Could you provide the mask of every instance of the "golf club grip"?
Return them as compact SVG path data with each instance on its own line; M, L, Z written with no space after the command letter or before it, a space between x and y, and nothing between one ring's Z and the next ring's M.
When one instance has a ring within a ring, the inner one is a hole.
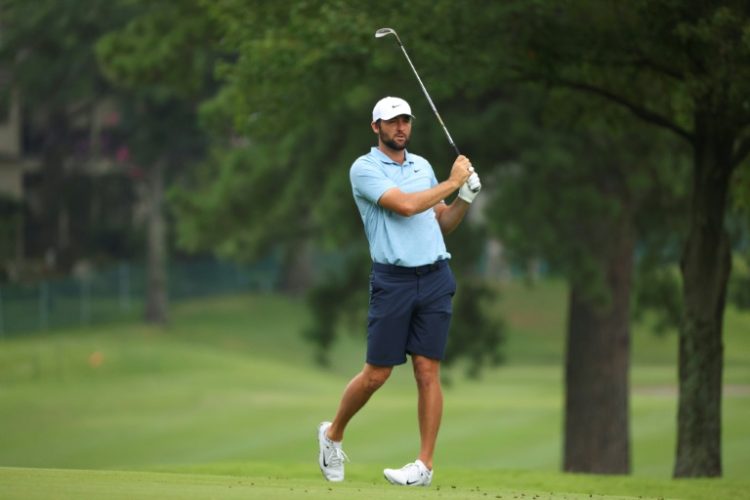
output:
M461 154L458 148L455 143L451 141L450 143L454 150L457 156L460 156ZM479 191L479 189L470 189L471 191L475 193Z

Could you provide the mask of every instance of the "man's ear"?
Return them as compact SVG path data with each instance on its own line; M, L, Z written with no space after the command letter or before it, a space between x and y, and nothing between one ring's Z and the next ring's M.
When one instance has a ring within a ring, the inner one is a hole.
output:
M371 123L371 127L373 131L375 134L379 134L379 120L375 122L373 122Z

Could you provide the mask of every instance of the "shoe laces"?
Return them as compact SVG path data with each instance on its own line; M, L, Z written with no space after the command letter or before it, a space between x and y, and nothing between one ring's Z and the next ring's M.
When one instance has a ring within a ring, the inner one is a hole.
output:
M330 447L330 452L328 455L328 467L338 467L342 465L344 461L349 461L348 457L345 453L342 448L333 446Z
M430 471L416 462L413 462L406 465L403 469L406 474L410 475L414 474L418 479L425 476L429 476Z

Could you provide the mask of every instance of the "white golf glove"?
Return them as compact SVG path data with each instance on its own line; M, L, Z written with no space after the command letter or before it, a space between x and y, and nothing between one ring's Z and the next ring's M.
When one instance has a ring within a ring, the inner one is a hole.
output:
M481 189L481 182L477 173L475 172L470 175L470 176L466 182L460 188L458 193L458 197L467 202L471 204Z

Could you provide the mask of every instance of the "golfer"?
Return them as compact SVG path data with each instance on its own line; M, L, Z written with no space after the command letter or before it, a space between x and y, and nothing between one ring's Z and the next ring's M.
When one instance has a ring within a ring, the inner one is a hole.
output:
M446 249L443 237L458 226L482 185L470 162L465 156L457 156L447 180L438 182L429 161L407 150L414 118L407 102L397 97L384 97L373 108L371 128L378 138L378 145L355 161L349 171L353 195L364 225L373 262L370 283L366 364L363 369L347 384L333 422L322 422L318 428L319 464L324 477L330 481L343 481L345 456L342 446L345 429L350 420L388 379L395 365L404 364L410 354L418 391L418 416L421 444L417 459L399 469L384 469L385 478L393 484L411 486L429 486L432 479L433 456L442 414L443 401L439 371L446 345L456 284L448 263L451 256ZM443 200L457 190L459 196L448 206Z

